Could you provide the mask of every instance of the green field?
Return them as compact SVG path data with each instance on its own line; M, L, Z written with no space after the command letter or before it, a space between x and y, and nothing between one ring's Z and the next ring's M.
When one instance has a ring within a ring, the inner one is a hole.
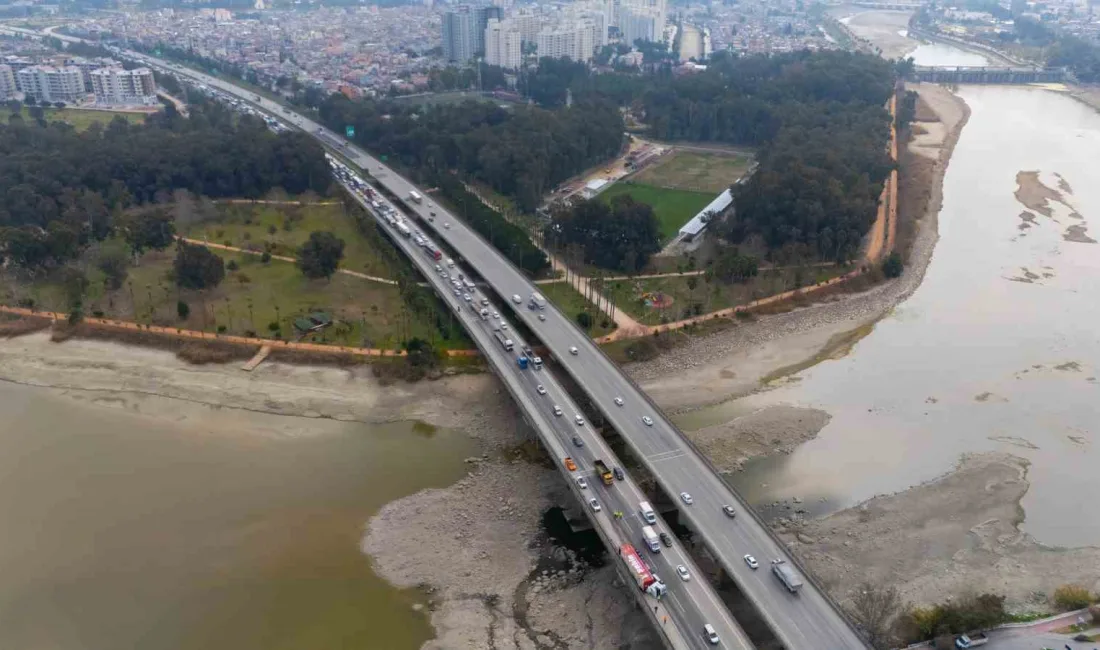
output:
M660 224L661 243L666 243L675 237L681 227L704 208L716 197L712 194L690 191L664 188L634 182L621 182L614 185L599 195L600 200L607 202L618 196L630 195L635 201L651 205Z
M631 179L641 183L666 188L687 190L703 192L715 195L722 192L743 176L751 164L751 160L747 157L729 153L676 150L654 165L640 172Z
M90 127L92 123L98 122L104 127L116 117L121 117L133 123L144 123L145 113L117 112L102 110L63 108L65 109L49 108L45 110L45 120L50 121L60 121L70 124L78 131L83 131ZM30 120L29 107L23 106L22 115L25 120Z
M216 220L197 223L185 228L181 233L187 237L240 248L262 250L267 246L272 254L293 257L297 257L297 251L313 231L329 231L345 241L345 257L340 267L384 278L394 278L394 271L378 246L391 246L387 243L369 239L361 234L353 218L347 214L342 204L328 205L279 206L257 204L234 204L222 203L217 205L218 216Z
M593 326L588 332L591 337L599 337L611 332L612 328L601 325L607 317L601 312L597 312L594 305L585 300L584 296L566 281L540 284L538 290L576 324L576 315L585 310L593 317Z

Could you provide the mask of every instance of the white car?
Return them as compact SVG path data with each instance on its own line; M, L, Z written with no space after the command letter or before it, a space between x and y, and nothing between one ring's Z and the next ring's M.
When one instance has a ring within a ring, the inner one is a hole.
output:
M614 402L617 406L622 407L624 404L623 398L619 397L614 397Z
M590 499L588 503L594 512L601 512L602 508L597 500L594 498Z
M587 489L588 485L586 479L582 477L577 477L576 482L577 486L581 489Z
M584 421L583 417L578 414L576 414L574 419L576 424L579 426L583 426L584 425Z
M461 296L461 292L457 289L452 289L454 295L457 297Z
M437 264L437 265L434 266L435 271L438 273L442 273L443 272L441 266Z
M447 267L450 268L454 268L455 264L452 258L447 258L446 263Z
M513 294L512 299L513 303L518 304L522 303L522 298L517 294Z
M537 318L541 321L545 321L546 319L545 315L540 313Z
M555 416L561 416L563 412L560 406L554 404L553 408L553 412Z
M574 355L578 355L579 353L578 348L572 345L569 349L570 354Z
M536 389L539 395L545 395L547 391L543 385L539 384Z
M679 496L683 503L687 505L693 505L693 498L689 493L685 492L681 492Z
M507 330L508 326L507 322L502 320L500 323L500 329L503 330Z
M647 425L648 426L653 426L653 420L648 416L643 416L642 419L643 423Z
M494 319L498 319L500 316L499 312L495 310L492 312L492 316Z
M746 554L743 558L745 562L750 568L754 570L758 568L759 564L757 560L750 554Z
M463 294L463 298L466 302L470 302L472 299L470 295L468 294Z
M689 572L684 565L678 565L676 568L676 572L680 579L685 582L690 581L691 577Z
M444 222L443 227L446 229L450 229L451 226L450 226L449 222Z

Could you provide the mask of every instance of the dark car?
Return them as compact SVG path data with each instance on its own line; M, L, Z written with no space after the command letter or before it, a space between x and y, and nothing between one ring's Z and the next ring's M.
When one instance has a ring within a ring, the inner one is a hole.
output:
M620 481L625 479L624 473L618 466L613 469L614 478Z
M673 542L671 537L665 532L661 532L659 535L660 541L667 547L671 547Z
M574 436L572 439L573 444L577 447L582 447L584 446L584 442L578 437Z

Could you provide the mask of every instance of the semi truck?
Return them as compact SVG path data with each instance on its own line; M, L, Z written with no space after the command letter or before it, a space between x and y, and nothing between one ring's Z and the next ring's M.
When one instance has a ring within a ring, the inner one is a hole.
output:
M511 351L513 348L513 342L509 339L504 336L501 331L498 330L493 332L494 337L503 348L507 351Z
M412 189L409 194L408 198L414 202L418 204L422 204L422 196L416 191Z
M403 236L407 237L411 237L411 231L407 225L403 222L399 222L396 227Z
M611 471L602 460L598 459L593 462L596 470L605 485L612 485L614 479Z
M633 546L629 544L623 544L619 550L619 554L626 565L640 590L657 599L667 594L667 586L653 575L649 568Z
M801 578L795 572L785 560L778 559L772 561L772 571L791 593L797 593L803 585Z
M646 545L653 553L660 553L660 542L659 535L652 526L644 526L642 529L642 535Z
M955 639L955 647L963 650L980 646L987 644L990 638L984 633L979 632L979 633L968 635L961 635Z

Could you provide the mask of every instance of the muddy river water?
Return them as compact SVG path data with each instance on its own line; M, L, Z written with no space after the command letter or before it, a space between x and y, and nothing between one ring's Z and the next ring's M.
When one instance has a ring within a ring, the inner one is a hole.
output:
M922 285L840 360L823 362L772 390L691 415L692 425L703 426L777 402L824 408L833 418L820 435L788 456L771 457L753 464L732 478L757 504L799 495L818 513L843 508L878 494L896 492L949 472L962 454L996 449L1029 459L1031 488L1022 502L1026 518L1022 527L1046 545L1100 545L1100 523L1091 497L1100 492L1100 245L1092 242L1100 229L1100 114L1058 92L1025 87L963 86L958 92L972 110L946 174L938 244ZM975 56L938 45L914 52L918 64L969 65Z
M174 649L413 649L432 636L426 615L412 609L422 594L394 589L374 574L359 545L364 524L382 504L424 488L449 485L465 474L462 459L474 451L468 436L404 423L376 426L316 419L289 418L304 435L286 436L287 417L173 404L173 417L152 417L101 404L81 403L48 390L0 383L0 648L55 648L61 650Z

